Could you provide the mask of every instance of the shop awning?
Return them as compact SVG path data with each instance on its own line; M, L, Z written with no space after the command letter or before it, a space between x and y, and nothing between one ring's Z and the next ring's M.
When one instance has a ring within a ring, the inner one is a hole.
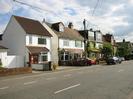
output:
M49 52L49 50L45 47L39 47L27 46L28 49L30 53L34 54L38 54L42 52Z

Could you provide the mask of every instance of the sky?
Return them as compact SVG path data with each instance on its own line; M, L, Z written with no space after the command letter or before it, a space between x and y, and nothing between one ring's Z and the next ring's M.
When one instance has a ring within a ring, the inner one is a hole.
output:
M69 22L73 23L75 29L83 29L83 20L86 19L87 21L87 29L93 28L95 30L100 30L104 34L108 33L113 34L117 42L118 41L122 41L122 39L133 42L133 16L132 18L133 12L133 0L99 0L99 2L97 7L93 15L92 14L94 10L94 8L98 0L17 0L31 5L35 6L31 7L17 3L12 0L0 0L0 33L3 33L12 15L22 16L25 17L37 20L39 20L41 23L44 18L46 22L54 23L57 22L62 22L67 26ZM35 7L39 7L40 8L44 10L40 10L36 8Z

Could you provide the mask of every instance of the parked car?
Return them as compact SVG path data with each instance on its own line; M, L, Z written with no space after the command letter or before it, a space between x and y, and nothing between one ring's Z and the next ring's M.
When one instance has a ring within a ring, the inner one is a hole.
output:
M92 59L88 58L89 61L90 59L91 65L95 65L97 63L96 59Z
M120 61L125 61L125 58L124 57L120 57L118 58L122 60Z
M128 54L130 55L126 55L124 56L125 60L133 60L133 54Z
M77 59L71 60L71 65L74 66L87 66L92 65L91 62L91 60L86 58L79 58Z
M106 61L107 64L119 64L123 61L118 57L109 57Z

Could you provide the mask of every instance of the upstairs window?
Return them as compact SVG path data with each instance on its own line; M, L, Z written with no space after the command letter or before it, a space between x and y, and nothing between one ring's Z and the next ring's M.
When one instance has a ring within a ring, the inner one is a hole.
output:
M46 46L46 38L38 38L38 44L45 44Z
M29 44L32 44L32 36L29 36Z
M94 38L94 32L93 31L89 31L89 35L88 36L90 37L88 37L90 41L92 40L93 42Z
M63 42L63 46L69 46L69 40L64 40Z
M97 33L96 37L97 35L96 39L97 41L102 42L102 34L98 33Z
M80 41L75 41L75 47L82 47L82 42Z

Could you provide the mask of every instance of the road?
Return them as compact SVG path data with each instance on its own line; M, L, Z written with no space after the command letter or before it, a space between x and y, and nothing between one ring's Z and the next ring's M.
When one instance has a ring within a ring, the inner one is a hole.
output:
M109 66L103 65L99 65L87 67L82 67L72 68L72 69L49 73L42 73L34 75L27 75L11 77L7 77L0 79L0 99L133 99L133 61L126 61L121 64L115 65L107 65Z

